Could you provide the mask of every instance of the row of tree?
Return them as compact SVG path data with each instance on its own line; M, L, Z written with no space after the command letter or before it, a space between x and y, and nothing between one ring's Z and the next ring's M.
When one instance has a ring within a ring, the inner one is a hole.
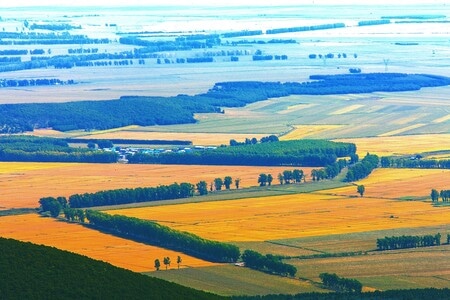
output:
M292 27L282 28L270 29L266 30L266 34L277 34L289 32L297 32L306 31L321 30L337 28L341 28L345 27L345 23L333 23L331 24L325 24L308 26Z
M381 166L385 168L407 168L430 169L450 169L450 159L423 159L419 156L415 156L406 158L390 157L381 157Z
M334 273L333 274L327 273L321 273L318 277L322 280L322 284L327 288L342 292L361 293L362 289L362 284L358 281L359 280L340 277Z
M254 269L268 273L273 274L284 276L289 276L294 277L297 272L297 268L294 266L283 262L280 258L270 254L263 255L258 252L251 250L245 250L242 255L242 259L245 264L245 266Z
M271 135L263 137L259 140L255 137L251 138L245 138L245 141L243 142L238 142L234 139L231 139L229 143L230 146L238 146L255 144L259 143L274 142L278 142L279 140L279 138L275 135Z
M163 260L164 266L165 264L166 270L167 270L171 263L171 261L170 257L164 257ZM161 265L161 261L159 259L155 259L154 264L155 269L158 271L160 270ZM177 256L177 260L178 270L180 266L182 260L181 256Z
M377 250L389 250L400 249L421 247L438 246L441 244L441 234L437 233L436 235L412 236L408 235L408 236L402 235L404 236L394 236L381 238L377 239L376 246L377 244Z
M64 139L35 137L31 136L13 136L4 136L0 137L0 161L15 161L38 162L74 162L97 163L108 163L117 162L118 156L116 153L79 148L71 148Z
M113 216L99 211L87 210L86 215L89 224L95 228L102 230L131 239L182 252L192 256L214 262L236 262L240 256L240 251L238 247L230 244L214 241L204 239L191 233L183 232L149 221L136 218L117 215Z
M441 190L439 193L436 189L432 189L431 194L432 203L433 202L438 202L439 200L439 196L442 200L442 202L449 202L450 198L450 190Z
M146 187L130 188L110 190L101 191L93 193L75 194L70 196L68 201L71 208L102 206L153 201L173 199L186 198L193 197L195 189L194 185L189 183L175 183L168 185L162 185L155 187Z
M173 164L233 165L247 165L270 166L284 165L299 166L323 166L330 165L336 162L337 157L342 157L349 156L355 153L356 149L356 145L349 143L344 143L321 140L305 140L278 141L277 142L250 144L226 147L222 147L209 151L197 151L182 153L176 153L170 152L157 155L138 153L128 157L129 163L150 163Z
M375 155L367 153L367 155L360 161L349 167L349 169L346 175L345 181L348 182L356 181L367 177L374 169L378 167L379 161L379 159L377 155Z
M71 80L63 81L59 79L51 78L53 79L42 78L44 79L0 79L0 87L16 87L37 86L42 86L63 85L68 85L75 84L74 80Z

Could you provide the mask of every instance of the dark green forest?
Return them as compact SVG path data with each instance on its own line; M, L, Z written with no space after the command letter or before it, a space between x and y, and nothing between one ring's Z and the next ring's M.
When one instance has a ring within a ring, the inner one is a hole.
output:
M171 97L139 97L129 96L114 100L104 101L85 101L57 103L0 104L0 133L15 133L33 130L37 128L51 128L62 131L79 130L99 130L131 125L147 126L192 123L197 122L194 118L194 113L223 112L222 107L241 107L247 104L272 98L293 95L323 95L357 93L367 93L379 91L387 92L417 90L423 87L430 87L450 85L450 77L420 74L384 73L329 75L312 75L308 82L261 82L253 81L216 83L214 87L205 93L192 96L182 95Z
M150 277L113 266L107 263L91 259L87 257L50 247L22 242L11 239L0 238L0 247L1 251L0 260L1 271L0 276L0 299L156 299L160 300L167 299L185 299L200 300L227 299L220 296L186 287L159 279ZM150 256L149 266L152 262Z
M128 157L129 163L150 163L173 164L234 165L251 165L270 166L283 165L306 166L324 166L334 164L337 158L350 156L355 154L357 145L350 143L335 142L323 140L312 140L304 139L302 140L280 141L222 147L212 150L188 152L184 153L167 153L156 155L139 153L132 156Z
M112 152L101 151L83 148L78 148L70 147L68 143L63 139L35 137L31 136L6 136L0 136L0 161L12 161L35 162L72 162L95 163L110 163L117 162L118 156L116 153Z

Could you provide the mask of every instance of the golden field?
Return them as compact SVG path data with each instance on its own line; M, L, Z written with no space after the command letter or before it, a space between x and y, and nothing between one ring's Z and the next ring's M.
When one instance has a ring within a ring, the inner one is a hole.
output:
M286 134L281 137L280 136L280 140L293 140L305 138L320 133L333 129L340 129L338 128L345 126L343 125L293 125L293 130L292 130Z
M204 179L208 183L219 177L230 176L234 179L241 178L240 187L256 186L259 173L271 173L275 179L277 174L289 168L283 167L261 167L227 166L173 165L140 165L118 164L91 164L69 163L26 163L0 162L0 188L2 192L0 196L0 209L35 207L39 206L38 202L40 198L50 196L54 197L61 196L67 197L75 193L96 192L102 190L125 188L145 187L184 182L196 183ZM306 174L310 174L310 168L302 168Z
M151 246L92 230L78 224L71 224L59 221L51 218L41 217L35 214L26 214L28 215L8 216L0 217L0 236L38 244L55 247L64 250L87 256L91 258L104 261L116 266L128 269L137 272L143 272L154 271L154 260L159 258L161 262L164 257L170 257L172 262L170 269L177 268L176 259L178 255L183 259L180 268L218 265L189 256L185 254L162 248ZM165 269L163 264L161 269Z
M450 170L434 169L389 169L379 168L374 170L369 177L354 183L359 185L361 184L365 186L365 197L372 197L396 199L413 198L429 198L432 189L443 190L449 187L448 179L450 175ZM356 186L345 187L329 190L330 193L342 195L357 195Z
M422 134L420 135L388 136L363 138L340 139L334 140L336 141L356 143L357 147L357 151L360 156L364 155L368 152L372 154L377 154L378 156L403 155L409 155L417 153L429 152L450 149L450 134Z
M107 211L111 214L118 214L152 220L179 230L191 232L205 238L223 241L260 241L347 233L399 228L404 228L447 224L450 217L450 207L433 207L430 203L392 200L379 198L361 198L338 196L327 194L314 193L312 194L303 194L275 196L203 203L195 203L166 206L115 210Z

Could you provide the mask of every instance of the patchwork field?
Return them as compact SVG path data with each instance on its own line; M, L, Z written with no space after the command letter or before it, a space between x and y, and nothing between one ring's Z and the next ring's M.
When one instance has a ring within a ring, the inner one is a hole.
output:
M254 167L232 166L207 166L157 165L100 164L54 163L18 163L0 162L0 188L2 192L0 196L0 209L37 207L40 198L50 196L69 196L76 193L93 192L111 189L141 187L185 182L196 183L204 179L208 183L219 177L232 176L233 179L240 178L240 187L246 187L258 185L257 180L260 173L271 173L275 179L277 174L289 168L283 167ZM310 173L311 168L302 168L306 174Z
M0 217L0 236L55 247L64 250L80 254L137 272L143 272L154 271L154 260L159 258L161 262L163 258L169 256L172 261L171 269L177 268L176 261L177 256L181 256L182 260L181 268L211 266L216 264L205 261L174 251L147 245L120 238L93 230L78 224L71 224L50 218L41 217L35 214L29 214L25 215Z
M418 227L447 224L450 217L450 207L433 207L430 203L392 200L377 198L353 198L323 194L314 193L306 194L289 195L203 203L195 203L166 206L117 210L108 211L108 213L125 215L155 221L179 230L191 232L206 238L224 241L261 241L302 237L361 232L385 229Z

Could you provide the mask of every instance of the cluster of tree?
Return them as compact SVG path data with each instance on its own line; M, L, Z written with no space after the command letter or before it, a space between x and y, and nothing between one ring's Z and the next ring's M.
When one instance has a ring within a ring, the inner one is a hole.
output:
M389 250L411 248L422 247L439 246L441 243L441 234L437 233L436 235L412 236L394 236L381 238L377 239L376 245L378 250L382 251L383 250Z
M170 257L164 257L163 260L164 266L165 264L166 270L167 270L171 263L171 261ZM155 259L154 264L155 269L158 271L160 270L161 264L160 260L159 259ZM177 256L177 260L178 270L180 266L182 260L181 256Z
M21 61L21 57L0 57L0 64L5 64L16 63L20 63Z
M0 256L0 264L2 268L0 284L1 299L47 299L51 298L66 299L168 299L201 300L229 299L228 298L197 290L114 266L110 264L81 255L51 247L24 242L11 239L0 238L0 248L2 252ZM151 259L147 267L151 268Z
M252 58L253 61L274 60L272 59L279 60L287 60L288 58L288 56L286 55L253 55Z
M99 49L97 48L69 48L68 50L68 54L83 54L98 53Z
M67 31L75 29L81 29L81 26L75 26L67 23L47 24L39 24L33 23L33 24L29 26L25 26L27 27L31 30L41 30L60 31Z
M381 157L381 166L387 168L391 167L392 168L408 168L431 169L450 169L450 160L446 159L439 160L435 159L423 159L419 156L420 157L416 156L412 157L405 158L401 157Z
M331 24L325 24L308 26L292 27L284 28L270 29L266 30L266 34L276 34L290 32L297 32L306 31L321 30L339 28L344 28L346 24L342 23L333 23Z
M346 182L350 182L359 180L365 178L369 175L370 175L373 170L378 167L379 161L379 159L377 155L375 155L367 153L367 154L361 161L357 162L351 166L350 166L345 179Z
M279 140L279 138L275 135L271 135L263 137L258 141L258 139L254 137L252 138L246 138L244 142L238 142L234 139L231 139L229 143L230 147L231 146L252 145L253 144L270 142L278 142Z
M194 185L187 183L175 183L168 185L160 185L156 187L148 187L130 188L110 190L106 190L93 193L76 194L69 196L69 203L71 208L91 207L96 206L117 205L122 204L142 202L163 200L193 197L195 189Z
M353 74L361 73L361 69L359 68L349 68L349 72Z
M42 86L63 85L68 85L75 84L74 80L61 81L63 80L53 78L51 79L43 78L45 79L0 79L0 87L14 87L35 86Z
M100 148L112 148L116 144L122 144L143 145L192 145L192 141L182 140L147 140L125 139L107 139L109 140L101 139L77 138L64 138L63 140L71 144L83 144L92 143L96 144Z
M263 255L258 252L251 250L245 250L242 255L242 259L245 264L245 266L254 269L268 273L273 274L284 276L289 276L294 277L297 272L297 268L294 266L283 262L279 257L269 254Z
M213 58L214 57L195 57L191 58L178 58L174 61L177 63L210 63L214 61ZM173 63L175 62L167 58L163 60L159 58L157 60L157 64L161 64L163 62L167 64L168 63Z
M225 38L229 38L245 36L262 35L264 31L260 30L244 30L242 31L238 31L222 33L221 36Z
M28 136L4 136L0 138L0 161L16 161L39 162L75 162L98 163L108 163L117 162L118 157L117 153L101 151L97 151L89 149L75 148L70 147L63 139L49 138L43 138Z
M408 289L379 291L379 290L369 292L355 293L344 292L334 293L321 293L317 292L311 293L301 293L293 295L291 294L275 294L251 296L233 296L231 300L379 300L383 299L398 300L404 300L441 299L446 299L450 298L450 289L448 288L441 289L431 288L427 288L423 289Z
M148 51L154 52L171 51L176 51L198 49L203 49L210 48L217 45L220 45L220 39L216 38L201 40L195 40L179 38L173 41L161 41L163 40L155 41L151 41L142 39L135 37L129 37L122 37L118 40L122 44L129 45L133 45L146 47Z
M441 190L439 193L436 189L432 189L431 192L430 197L431 195L432 202L438 202L439 200L439 196L442 200L442 202L449 202L450 198L450 190Z
M89 38L84 35L70 35L67 31L60 34L50 33L45 33L29 32L25 33L11 32L0 32L0 45L34 45L41 44L39 45L72 44L108 44L112 41L106 38Z
M195 122L194 113L213 112L222 112L221 107L240 107L253 102L296 94L318 94L367 93L377 91L398 91L415 90L425 87L450 85L450 77L421 74L376 73L362 74L324 75L318 75L309 77L314 81L300 83L292 82L258 82L254 81L240 82L224 82L218 83L206 93L192 96L180 95L173 97L123 97L119 100L99 101L88 101L64 103L45 103L0 105L0 128L11 128L31 130L35 128L48 127L63 131L82 129L107 129L130 125L139 125L143 126L191 123ZM66 57L52 58L51 64L60 67L73 67L73 61L67 61L67 57L77 60L77 56L70 55ZM31 61L22 63L31 65L27 67L47 66L50 62ZM0 70L10 70L8 66L1 65ZM91 56L102 56L107 54L91 54ZM91 60L89 56L83 60Z
M344 168L348 165L347 161L344 159L339 159L339 160L331 164L326 165L325 168L317 169L313 169L311 172L311 177L313 181L318 181L326 179L332 179L336 177L342 170Z
M0 50L0 55L26 55L28 54L28 50L23 49L21 50L12 49L8 50Z
M305 176L303 170L297 169L293 169L295 170L285 170L277 175L280 184L290 184L294 182L295 183L301 183L303 179L304 180L305 180ZM271 185L269 181L272 178L268 178L267 182L270 186Z
M185 253L192 256L214 262L236 262L240 256L240 251L238 247L230 244L204 239L191 233L179 231L150 221L117 215L113 216L99 211L87 210L86 215L90 225L98 229L105 230L111 233L139 241Z
M351 143L342 143L323 140L294 140L290 141L282 141L267 143L263 143L225 147L220 147L214 150L208 151L200 151L181 153L163 153L156 155L138 153L128 157L129 163L153 163L172 164L235 165L247 165L270 166L282 165L303 166L324 166L332 164L336 162L337 157L346 157L356 152L356 146Z
M51 216L55 218L58 217L62 209L64 209L68 208L67 201L68 200L64 197L60 197L56 198L52 197L44 197L39 200L40 207L40 211L43 212L49 212Z
M341 292L361 293L362 289L362 284L358 281L359 280L340 277L334 273L333 274L327 273L321 273L318 277L322 280L322 284L327 288Z
M358 22L358 26L368 26L375 25L390 24L390 20L388 19L382 19L380 20L363 20Z
M346 58L348 57L346 53L339 53L336 55L332 53L329 53L324 55L320 54L309 54L308 58L309 57L311 59L317 59L315 58L324 59L332 59L336 57L339 58ZM359 56L355 53L354 55L353 53L353 57L356 58Z

